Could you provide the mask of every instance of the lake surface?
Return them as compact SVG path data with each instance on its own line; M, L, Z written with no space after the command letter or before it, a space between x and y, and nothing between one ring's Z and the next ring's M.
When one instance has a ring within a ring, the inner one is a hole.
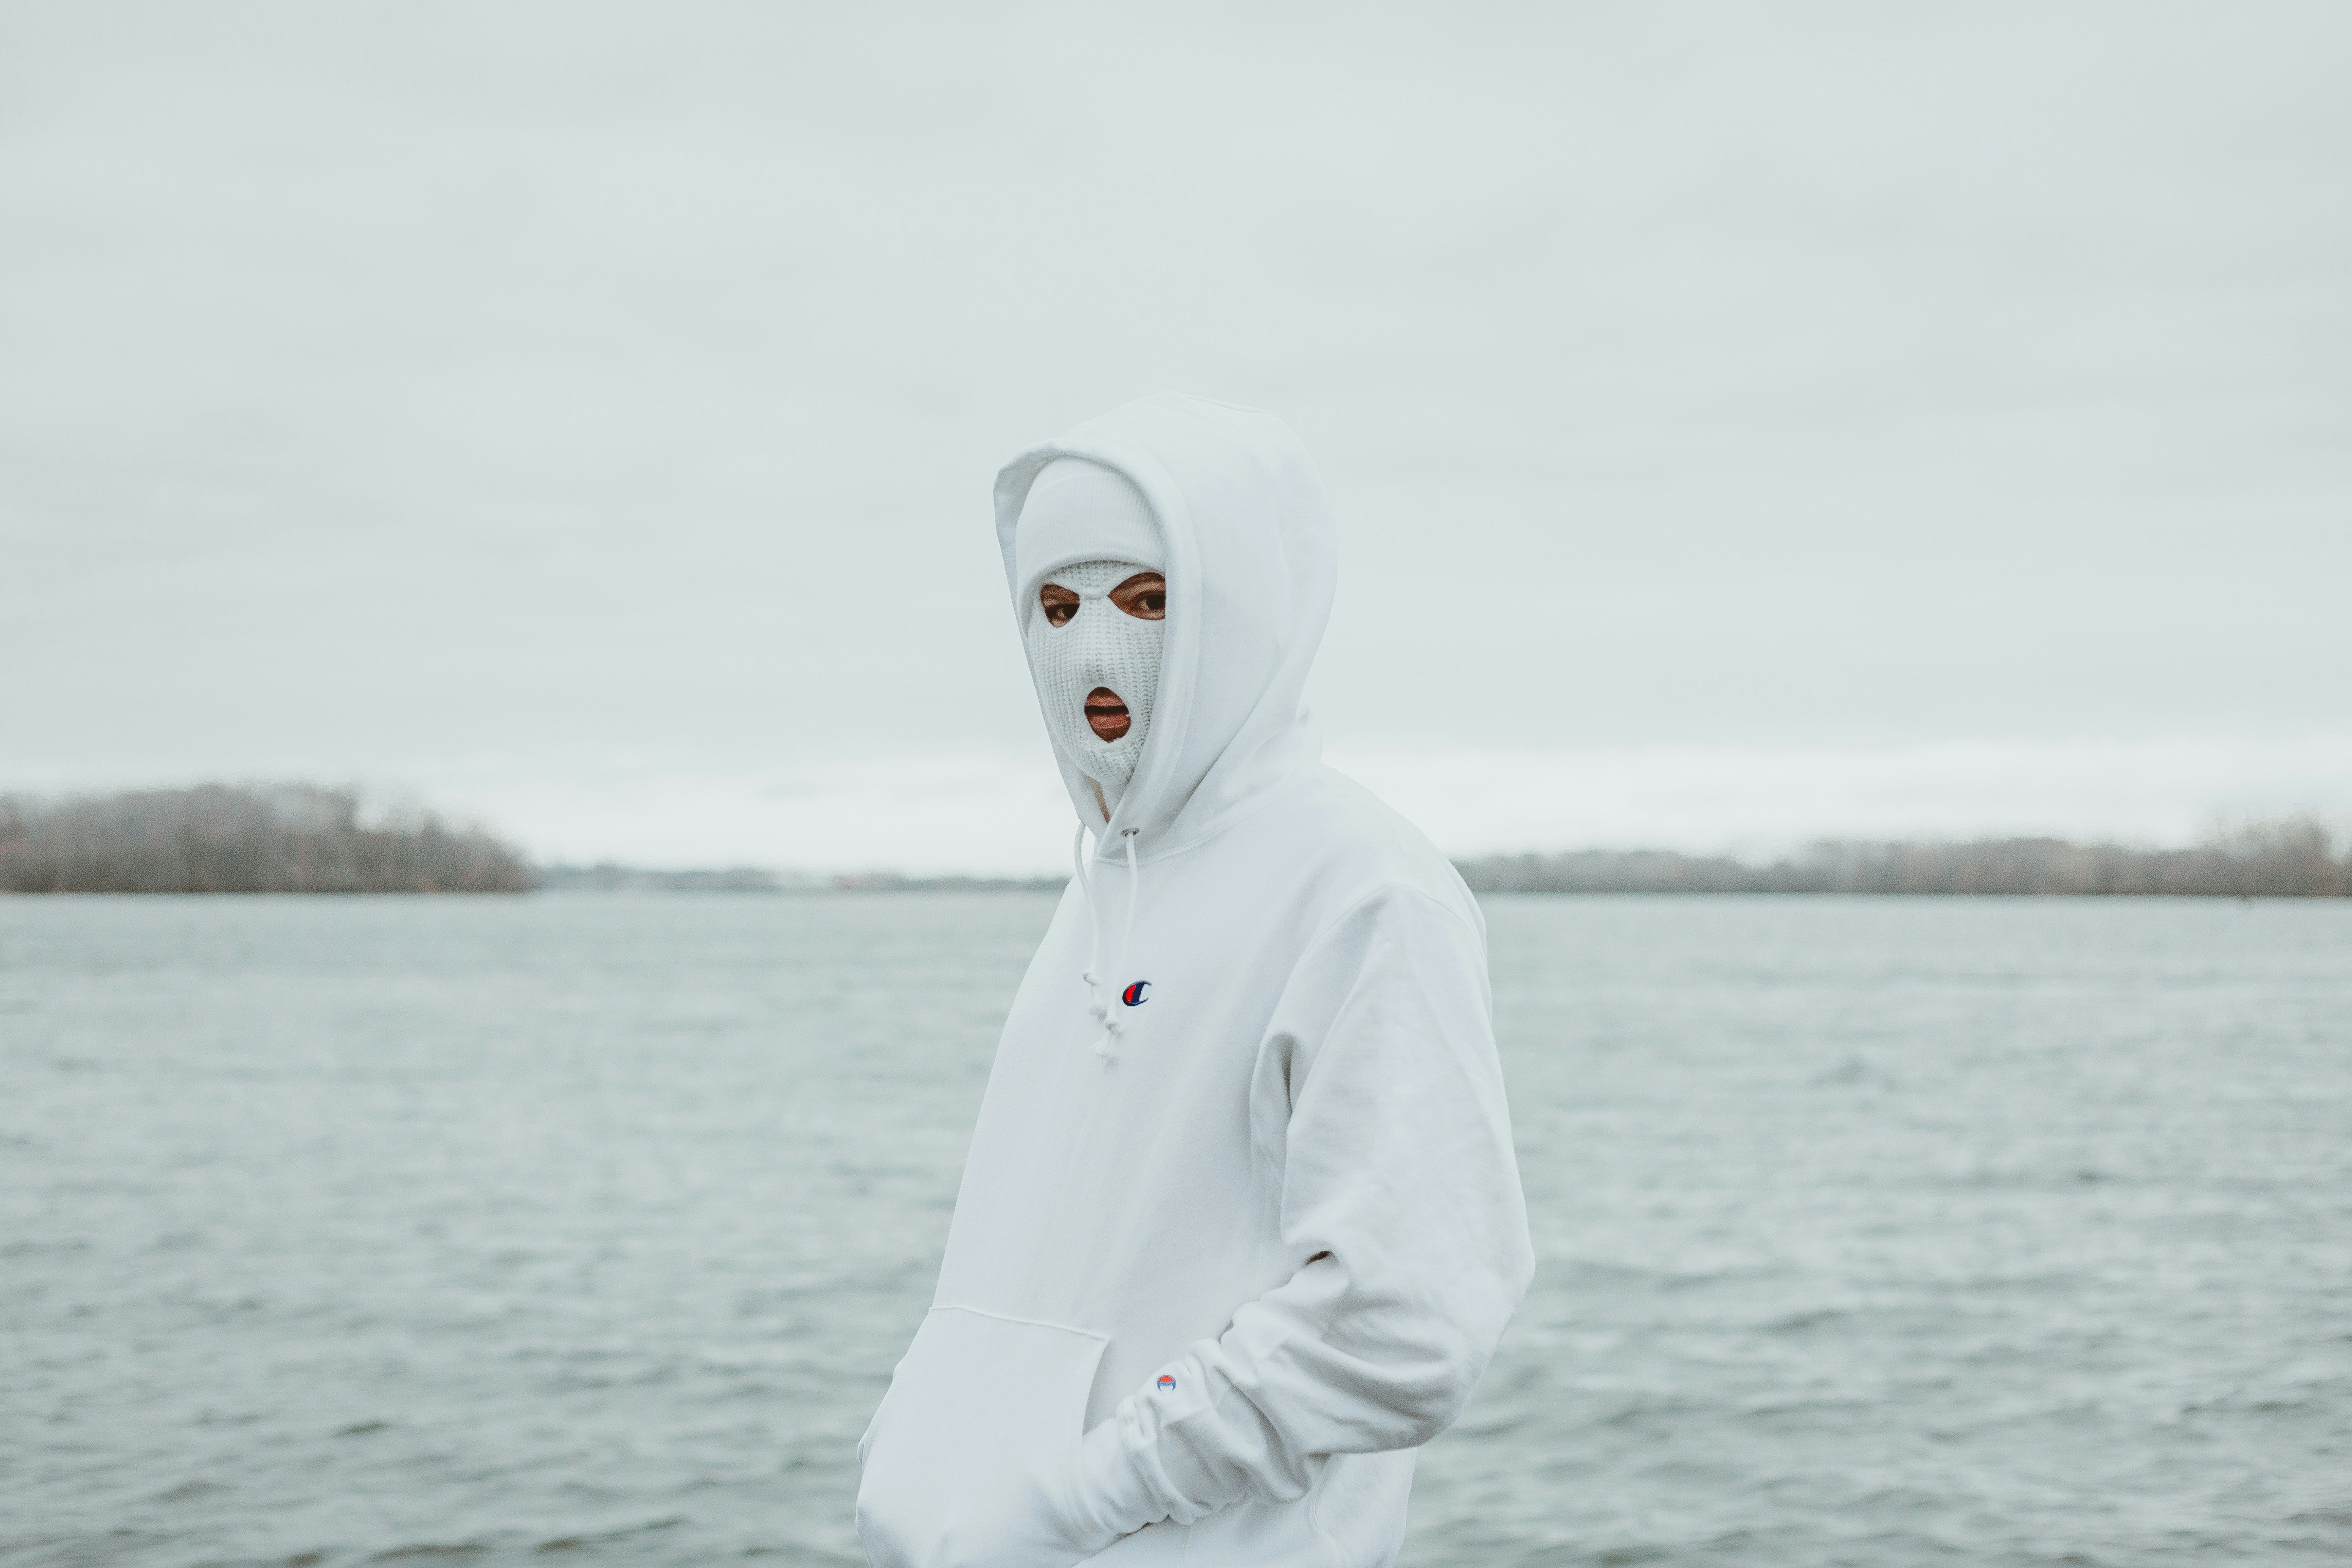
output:
M586 897L512 899L0 900L0 1560L12 1564L709 1563L743 1557L854 1564L855 1442L927 1302L994 1034L1051 901L1030 896ZM1490 898L1497 1019L1541 1266L1532 1292L1465 1420L1422 1456L1406 1564L1979 1564L2344 1561L2352 1552L2352 902Z

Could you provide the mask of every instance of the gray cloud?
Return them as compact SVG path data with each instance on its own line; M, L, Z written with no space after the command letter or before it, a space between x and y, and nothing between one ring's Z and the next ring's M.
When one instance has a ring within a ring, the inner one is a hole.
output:
M765 777L802 765L1039 746L987 534L987 480L1003 453L1122 398L1172 384L1281 410L1318 450L1344 516L1343 588L1317 694L1335 742L1383 747L1853 744L2344 734L2342 585L2352 564L2352 208L2340 6L1236 8L1143 16L1097 8L20 7L0 21L0 769L22 783L297 771L443 784L651 767Z

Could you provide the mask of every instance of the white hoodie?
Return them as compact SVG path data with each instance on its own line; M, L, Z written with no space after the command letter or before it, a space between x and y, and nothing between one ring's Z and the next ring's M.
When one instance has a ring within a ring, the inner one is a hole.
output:
M1072 881L1013 1002L979 1113L934 1301L860 1445L859 1534L876 1568L1352 1567L1391 1563L1401 1545L1415 1452L1461 1411L1527 1286L1533 1262L1492 1031L1482 915L1456 873L1420 834L1360 787L1322 766L1300 694L1333 598L1333 531L1319 479L1293 432L1271 415L1168 394L1129 405L1013 459L998 476L995 510L1018 624L1034 590L1014 570L1013 531L1031 480L1055 457L1085 457L1127 474L1148 500L1161 533L1169 587L1163 662L1149 744L1107 824L1087 778L1056 748L1075 810L1097 840L1084 879Z

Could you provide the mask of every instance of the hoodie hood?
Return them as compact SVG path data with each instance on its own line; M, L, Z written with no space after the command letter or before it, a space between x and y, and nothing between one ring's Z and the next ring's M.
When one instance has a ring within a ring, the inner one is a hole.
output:
M1334 531L1321 480L1296 434L1276 416L1209 400L1166 392L1123 405L1015 457L998 474L994 493L997 528L1017 629L1025 625L1028 592L1015 552L1019 514L1042 468L1058 458L1083 458L1125 475L1147 500L1161 542L1169 589L1164 646L1150 736L1132 780L1105 823L1093 784L1057 739L1055 758L1080 823L1097 834L1101 853L1132 836L1137 852L1147 858L1196 843L1261 804L1279 783L1318 763L1320 750L1303 703L1304 684L1328 617L1336 577Z

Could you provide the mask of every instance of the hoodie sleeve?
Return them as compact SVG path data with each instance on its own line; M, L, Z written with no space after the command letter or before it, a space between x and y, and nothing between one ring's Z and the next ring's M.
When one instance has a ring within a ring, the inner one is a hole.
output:
M1483 939L1458 913L1418 890L1389 887L1358 902L1313 942L1285 990L1251 1094L1258 1152L1282 1171L1280 1227L1299 1266L1288 1281L1238 1308L1222 1335L1198 1342L1149 1382L1087 1436L1080 1487L1085 1511L1118 1534L1168 1518L1182 1523L1247 1497L1277 1502L1303 1496L1331 1455L1399 1449L1423 1444L1454 1422L1484 1370L1532 1274L1532 1255L1494 1038Z

